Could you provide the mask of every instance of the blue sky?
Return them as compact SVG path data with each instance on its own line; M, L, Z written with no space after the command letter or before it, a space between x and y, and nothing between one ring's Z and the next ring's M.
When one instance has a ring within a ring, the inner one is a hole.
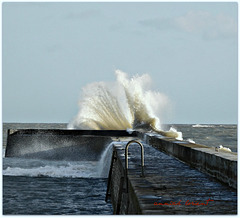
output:
M80 2L70 3L8 3L3 3L3 52L2 57L3 68L2 72L3 80L3 122L68 122L78 113L78 102L82 86L89 83L99 81L115 81L114 70L119 69L130 75L148 73L154 82L153 89L166 94L172 103L172 116L165 122L172 123L237 123L237 82L238 78L237 35L237 3L164 3L160 2L148 3L130 3L126 2L116 3L84 3Z

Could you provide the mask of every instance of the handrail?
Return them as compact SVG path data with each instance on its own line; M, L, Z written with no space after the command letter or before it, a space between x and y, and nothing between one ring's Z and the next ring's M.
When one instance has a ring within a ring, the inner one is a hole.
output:
M126 174L127 176L128 164L128 148L130 144L135 143L139 144L141 148L141 162L142 172L141 176L144 177L144 149L143 145L139 142L135 140L132 140L128 142L125 148L125 166Z

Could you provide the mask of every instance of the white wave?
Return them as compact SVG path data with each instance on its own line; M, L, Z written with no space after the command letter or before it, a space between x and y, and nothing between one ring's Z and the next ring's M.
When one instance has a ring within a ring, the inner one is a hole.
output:
M185 141L191 142L189 143L194 143L195 145L195 141L193 139L189 138Z
M129 78L127 74L119 70L116 70L116 82L112 83L101 82L97 82L89 84L82 89L82 97L79 103L79 111L76 117L68 124L68 128L104 130L121 130L141 128L148 130L153 130L161 134L165 134L161 129L161 125L160 116L164 117L164 113L168 112L170 106L168 97L162 93L153 91L149 89L152 80L148 74L138 75ZM174 131L169 130L167 134L171 134L171 137L180 137L180 133L178 134Z
M110 169L112 155L113 151L113 146L115 142L111 142L103 152L99 161L99 167L98 171L99 173L99 177L106 178L108 177L109 167Z
M4 165L2 173L6 176L18 176L39 177L57 177L61 178L65 177L76 178L107 178L108 176L112 155L113 149L113 145L118 146L123 146L128 142L124 141L115 141L110 143L102 153L101 157L99 161L74 161L70 162L62 161L49 161L37 159L8 158L4 158Z
M222 151L231 152L231 149L227 147L225 147L221 145L218 147L217 148L217 149Z
M172 127L171 127L169 131L170 132L177 133L177 135L176 139L181 140L183 140L182 133L183 132L178 132L176 128Z
M215 126L213 125L204 125L200 124L196 124L191 126L194 128L211 128Z
M66 165L59 166L49 165L30 168L17 167L8 167L2 171L3 175L8 176L19 176L40 177L44 176L49 177L58 177L85 178L93 177L95 178L99 177L98 166L98 162L89 161L85 161L83 162L73 163L69 163Z
M129 129L128 127L126 131L130 134L132 134L132 133L134 130L130 128Z
M168 130L170 131L163 131L153 128L154 131L162 135L163 136L167 137L176 138L178 140L183 140L182 133L183 132L179 132L173 127L172 127Z

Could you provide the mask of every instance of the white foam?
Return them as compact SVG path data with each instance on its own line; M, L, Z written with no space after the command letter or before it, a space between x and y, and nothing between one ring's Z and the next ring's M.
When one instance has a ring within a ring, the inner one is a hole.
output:
M2 173L6 176L18 176L39 177L45 176L48 177L57 177L86 178L107 178L108 176L112 155L113 149L113 145L118 146L123 146L128 142L122 141L118 142L114 141L109 144L104 150L99 161L72 161L68 162L64 161L45 160L37 159L10 158L4 158L4 165Z
M59 177L84 178L95 177L93 178L99 177L98 168L98 162L94 161L85 161L81 162L74 163L74 162L69 163L66 165L62 165L58 166L57 164L55 165L49 165L30 168L19 167L17 166L12 167L8 167L2 171L3 175L14 176L21 176L36 177L40 177L44 176L49 177Z
M191 126L194 128L211 128L215 126L211 125L204 125L200 124L196 124Z
M224 151L231 152L231 149L227 147L225 147L221 145L218 147L219 150Z
M176 128L172 127L171 126L169 132L177 133L177 135L176 139L181 140L183 140L182 133L183 132L178 132Z
M194 143L195 145L195 141L193 139L189 138L185 141L191 142L189 143Z
M129 134L133 134L132 133L134 130L131 128L127 128L126 132L127 131Z
M99 168L98 169L99 177L103 177L104 178L108 177L109 168L110 168L111 161L113 150L113 146L115 142L111 142L103 152L100 159L98 164Z
M129 78L127 74L119 70L116 70L116 82L112 83L100 82L96 82L86 85L82 90L82 96L79 102L79 111L76 117L68 124L68 128L103 130L126 130L130 131L139 128L149 130L151 129L155 131L161 130L161 122L160 117L166 117L164 116L170 109L170 102L167 96L162 93L150 90L151 83L151 79L148 74L138 75ZM181 134L180 132L177 139L181 139Z

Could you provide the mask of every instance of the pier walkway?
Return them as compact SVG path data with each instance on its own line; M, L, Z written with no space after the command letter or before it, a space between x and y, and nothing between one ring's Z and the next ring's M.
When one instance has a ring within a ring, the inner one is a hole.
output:
M171 156L167 155L151 146L144 144L144 154L145 168L144 166L145 177L141 177L141 162L140 147L136 144L132 144L129 148L129 157L128 181L126 184L125 169L125 148L128 138L125 144L121 143L114 145L115 156L111 178L111 186L110 190L114 213L125 214L142 214L165 215L182 215L186 214L203 215L214 215L237 214L237 190L221 183L212 177L197 170ZM121 178L124 178L124 182L121 186ZM126 185L128 185L128 193L126 193Z

